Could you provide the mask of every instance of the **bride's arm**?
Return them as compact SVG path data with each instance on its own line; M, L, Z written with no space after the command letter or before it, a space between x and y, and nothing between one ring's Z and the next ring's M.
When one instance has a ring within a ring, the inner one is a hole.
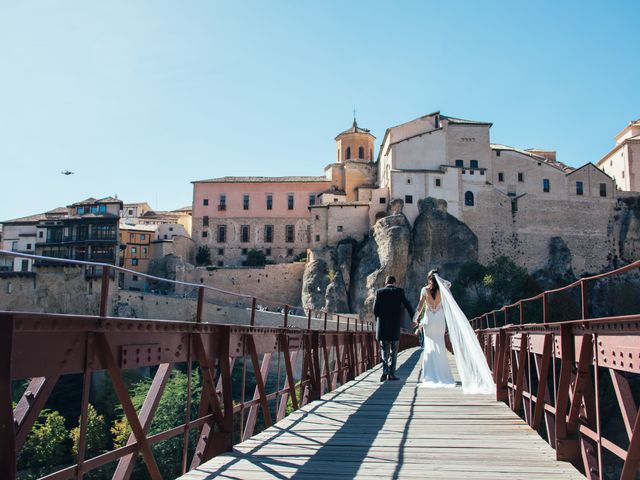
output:
M412 321L412 326L416 327L419 323L418 320L424 307L426 300L426 296L423 289L421 292L420 300L413 318Z

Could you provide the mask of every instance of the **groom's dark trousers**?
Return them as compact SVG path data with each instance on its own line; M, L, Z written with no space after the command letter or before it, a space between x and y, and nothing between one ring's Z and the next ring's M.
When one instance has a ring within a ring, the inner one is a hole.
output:
M381 350L383 374L391 378L395 377L396 361L400 336L400 331L402 320L402 306L406 309L412 318L414 314L414 310L406 298L404 290L389 284L382 288L377 290L374 305L374 314L376 318L376 340L379 341Z

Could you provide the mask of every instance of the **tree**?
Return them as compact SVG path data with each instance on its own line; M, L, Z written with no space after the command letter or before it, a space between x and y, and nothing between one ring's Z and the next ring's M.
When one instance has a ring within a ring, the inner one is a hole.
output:
M27 478L33 477L37 478L48 473L56 466L65 462L65 451L68 446L69 435L65 425L65 420L59 412L50 410L43 410L28 436L18 459L18 469L28 469L31 473L23 476Z
M174 370L165 388L154 417L149 433L150 436L175 427L185 422L185 408L187 396L187 375L179 370ZM179 435L170 439L157 443L152 446L153 453L163 478L177 478L181 473L181 463L183 436ZM116 420L110 430L113 435L113 441L115 449L125 445L132 430L120 408L120 418ZM151 385L151 379L145 378L134 385L132 389L132 402L136 410L139 411L145 399ZM197 412L201 389L201 383L198 370L194 369L192 373L191 398L191 419ZM131 478L146 478L146 466L137 466ZM191 455L195 447L197 431L191 430L190 449L189 455Z
M203 245L198 248L196 255L196 265L212 265L209 246Z
M256 249L252 249L248 251L246 260L243 262L245 266L264 266L266 263L266 256L264 252Z
M87 420L86 445L85 458L90 458L103 452L106 446L106 439L105 420L103 415L99 415L93 405L88 404ZM72 441L72 452L74 456L78 456L78 451L80 439L80 426L71 430L70 434ZM80 423L80 417L77 422Z

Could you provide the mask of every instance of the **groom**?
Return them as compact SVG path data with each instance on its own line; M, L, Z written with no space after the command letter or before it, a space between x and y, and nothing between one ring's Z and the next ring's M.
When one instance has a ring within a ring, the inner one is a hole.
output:
M411 318L413 318L414 310L406 298L404 290L395 286L396 280L394 276L387 276L385 283L385 287L377 290L374 305L374 314L377 320L376 331L376 338L380 343L383 371L380 381L391 380L399 380L395 375L396 363L400 334L400 329L402 321L402 305L407 310Z

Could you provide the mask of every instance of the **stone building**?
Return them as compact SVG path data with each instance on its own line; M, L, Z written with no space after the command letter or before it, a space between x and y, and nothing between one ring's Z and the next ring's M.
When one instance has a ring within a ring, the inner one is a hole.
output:
M147 273L149 268L149 263L152 256L152 243L156 238L157 225L131 225L121 223L119 231L120 244L119 247L119 265L130 270L142 273ZM137 275L119 272L119 287L134 290L142 290L146 282L143 277Z
M604 156L597 164L598 167L615 179L619 189L626 191L632 191L636 192L640 191L640 119L629 123L615 138L616 144L613 149Z
M197 246L209 246L213 264L220 266L240 266L250 249L262 250L268 259L278 263L290 261L305 251L311 245L309 213L308 207L317 203L320 194L328 189L332 183L324 177L226 177L192 182L194 186L193 211L193 237Z

